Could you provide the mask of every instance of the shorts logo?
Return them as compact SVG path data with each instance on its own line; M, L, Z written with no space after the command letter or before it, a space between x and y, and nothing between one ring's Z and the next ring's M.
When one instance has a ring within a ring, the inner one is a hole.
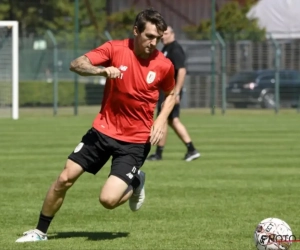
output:
M131 173L136 174L138 169L134 166L131 171Z
M126 176L130 179L132 179L134 176L138 171L138 170L134 165L130 173L127 173Z
M127 173L126 176L130 179L132 179L134 177L132 173Z
M84 144L83 142L80 142L76 147L74 150L74 154L75 153L79 152L82 148Z
M151 71L149 71L147 76L146 81L149 85L150 84L155 80L156 74L155 72Z

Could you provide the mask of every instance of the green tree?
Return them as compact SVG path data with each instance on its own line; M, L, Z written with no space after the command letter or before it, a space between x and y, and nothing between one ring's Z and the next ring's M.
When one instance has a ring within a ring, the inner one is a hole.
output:
M10 7L9 0L2 0L0 3L0 20L10 20L12 19L8 18L10 14L9 11L10 13Z
M47 29L50 29L55 35L60 44L63 44L73 46L74 30L74 0L66 0L62 1L52 0L45 1L37 0L32 0L28 1L24 0L2 0L0 3L0 20L15 20L19 21L20 33L21 37L26 37L31 36L40 37L45 35ZM91 41L105 39L103 32L106 25L106 21L105 0L90 1L86 0L79 0L79 24L80 40L91 44Z
M135 18L139 11L133 8L132 8L117 12L116 12L107 17L108 25L110 28L110 32L113 38L118 39L123 39L128 37L132 35L133 23L134 25Z
M46 29L58 30L64 28L68 29L68 23L65 17L71 17L73 10L72 12L70 1L52 1L54 0L47 1L43 1L33 0L29 1L21 0L2 0L0 6L0 16L2 20L15 20L19 21L20 28L20 32L22 36L26 36L34 34L39 34L44 33Z
M261 41L265 39L266 30L260 28L256 19L249 20L246 16L251 7L258 0L247 0L245 4L241 6L237 0L234 0L223 5L221 9L216 13L216 29L221 35L225 40L246 40ZM183 29L189 39L203 40L207 40L211 38L211 20L203 20L199 25L193 26L187 26Z

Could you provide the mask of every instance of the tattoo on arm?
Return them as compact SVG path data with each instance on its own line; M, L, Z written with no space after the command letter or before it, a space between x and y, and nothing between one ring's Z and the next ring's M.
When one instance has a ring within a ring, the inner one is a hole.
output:
M70 66L70 70L82 76L88 76L101 75L102 71L101 69L97 67L92 65L89 59L85 56L81 56L71 62Z

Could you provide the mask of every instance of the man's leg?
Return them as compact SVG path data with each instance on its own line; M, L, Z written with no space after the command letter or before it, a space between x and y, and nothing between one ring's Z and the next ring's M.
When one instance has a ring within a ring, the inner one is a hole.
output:
M87 131L87 133L83 136L81 141L69 156L64 169L59 176L57 180L53 183L49 189L43 204L39 220L36 229L25 232L23 237L19 238L16 242L24 242L46 240L47 236L46 234L52 220L57 211L60 209L67 191L74 183L84 171L95 174L103 167L110 157L110 152L106 150L108 144L107 137L105 137L96 130L92 128Z
M133 192L133 187L118 177L116 176L110 175L103 187L99 198L100 203L106 208L109 209L113 209L121 205L127 201L131 196Z
M49 217L53 217L60 208L62 204L67 191L74 183L84 171L82 167L76 163L69 159L68 159L64 169L58 178L52 185L48 191L48 192L44 201L41 213L45 216ZM46 232L48 228L44 230L40 230L45 233L47 233Z
M143 144L127 143L116 141L111 143L115 149L113 155L111 170L109 177L106 182L101 191L99 199L100 203L107 209L114 209L129 200L129 206L132 211L136 211L140 209L145 199L145 191L144 187L145 179L145 173L140 170L151 148L150 143Z
M191 142L191 139L185 126L183 125L178 117L176 117L168 121L169 126L172 127L172 128L177 135L184 144L187 144Z
M145 199L145 191L144 187L145 179L145 173L140 170L137 170L137 174L132 178L136 179L130 184L122 178L112 175L108 179L102 189L100 195L99 200L102 205L107 209L114 209L119 206L123 204L129 200L129 204L131 211L135 211L139 210L143 203Z
M43 204L38 223L36 229L25 232L23 236L15 242L25 242L45 240L48 238L46 234L52 220L54 216L58 211L63 203L67 190L71 187L84 171L81 166L71 160L68 159L64 169L61 173L57 179L51 186L48 191Z
M170 125L177 135L186 146L187 148L187 152L184 158L186 161L190 161L196 159L200 157L200 153L196 150L193 144L190 136L186 128L181 122L179 118L180 117L176 117L169 121L169 125Z

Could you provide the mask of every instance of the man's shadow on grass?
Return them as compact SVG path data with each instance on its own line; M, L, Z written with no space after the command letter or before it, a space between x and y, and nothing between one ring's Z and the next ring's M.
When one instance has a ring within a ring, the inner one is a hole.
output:
M84 232L78 231L80 232L62 232L54 233L53 235L49 235L48 238L49 239L53 240L57 239L70 238L85 238L88 240L95 241L108 240L112 240L114 239L128 237L130 233L126 232Z

